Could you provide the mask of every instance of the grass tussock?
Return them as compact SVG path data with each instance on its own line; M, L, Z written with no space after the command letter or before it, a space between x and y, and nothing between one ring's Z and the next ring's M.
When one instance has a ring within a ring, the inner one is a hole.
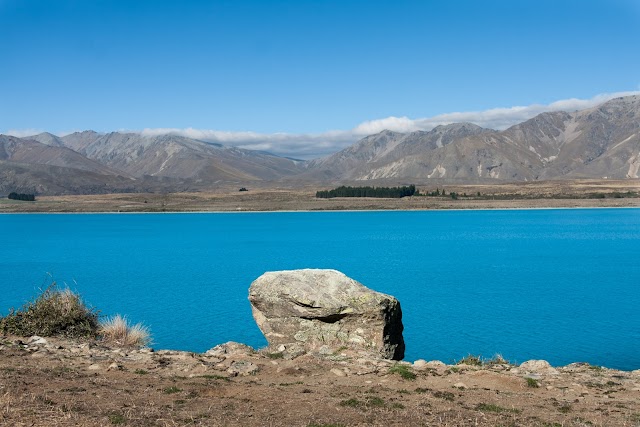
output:
M528 377L524 380L526 380L527 387L532 388L539 388L539 384L538 380L533 378Z
M481 366L483 365L482 357L478 355L473 355L469 354L460 360L455 364L460 365Z
M512 365L512 363L507 360L500 354L496 354L490 358L484 358L480 355L475 355L469 354L461 359L455 362L458 365L481 366L490 366L488 367L499 365Z
M72 338L78 338L95 337L98 329L98 312L86 306L79 295L67 288L59 289L54 281L32 301L28 302L18 310L11 309L7 316L0 318L0 331L6 334L11 334L21 336L60 336Z
M401 376L403 379L408 380L415 380L418 376L410 370L407 366L398 364L396 364L389 368L389 373L393 374L397 374Z
M129 347L142 347L147 345L151 342L150 333L147 327L139 323L134 325L130 325L127 319L119 315L116 315L101 322L97 333L105 343L115 345Z

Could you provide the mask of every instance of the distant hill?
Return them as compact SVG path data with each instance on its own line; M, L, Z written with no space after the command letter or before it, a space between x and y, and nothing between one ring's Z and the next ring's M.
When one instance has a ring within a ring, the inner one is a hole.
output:
M503 131L486 130L470 124L455 124L438 127L429 132L416 132L405 134L386 131L366 137L346 149L325 158L309 162L304 176L313 179L337 181L395 180L402 179L422 184L431 180L447 182L526 181L549 179L584 178L638 178L640 162L640 96L631 96L612 100L591 109L575 112L562 112L544 113Z
M238 182L274 181L286 176L300 173L304 162L280 157L266 153L224 146L172 135L165 135L150 137L132 133L117 133L101 134L91 131L83 131L60 137L47 133L22 138L0 135L0 175L3 179L0 189L0 194L12 191L30 191L39 194L71 194L142 191L185 191L211 188L219 183Z
M157 191L167 192L211 189L225 182L243 186L264 182L279 182L294 186L300 183L405 182L417 184L444 183L510 182L583 178L636 179L640 176L640 95L612 99L594 108L580 111L544 113L503 131L485 129L470 123L456 123L424 131L400 133L387 130L366 137L343 150L324 158L306 161L280 157L269 153L225 146L174 135L147 136L136 133L114 132L103 134L92 131L78 132L62 137L44 133L24 138L0 135L0 194L12 191L45 194Z

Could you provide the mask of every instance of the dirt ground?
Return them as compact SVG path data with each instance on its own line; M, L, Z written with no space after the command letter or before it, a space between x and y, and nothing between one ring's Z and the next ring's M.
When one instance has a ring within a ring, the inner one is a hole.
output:
M312 187L286 188L273 185L241 192L235 187L223 187L211 192L155 194L130 193L124 194L57 196L38 196L36 202L24 202L4 199L0 200L0 213L5 212L206 212L345 210L418 210L441 209L500 209L586 207L640 207L640 180L611 181L605 180L578 180L574 181L553 181L529 183L482 185L444 185L416 186L422 194L445 188L447 195L454 191L461 196L455 201L450 196L438 197L407 197L399 199L353 198L318 199L314 195L319 188L316 184ZM596 193L605 198L593 198Z
M289 361L277 353L254 352L228 345L219 346L206 354L166 351L136 350L104 347L95 342L82 342L48 338L44 340L0 336L0 426L256 426L539 426L640 426L640 371L622 372L585 364L574 364L555 369L550 367L527 368L504 364L477 366L460 365L448 366L438 362L403 364L405 370L416 375L414 380L393 372L394 362L367 357L350 349L327 355L307 354Z

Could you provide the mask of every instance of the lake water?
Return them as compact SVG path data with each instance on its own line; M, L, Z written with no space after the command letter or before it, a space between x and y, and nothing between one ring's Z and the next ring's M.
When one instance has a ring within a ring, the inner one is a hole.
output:
M254 323L247 297L249 284L265 271L305 268L335 268L373 289L396 296L402 303L407 361L422 358L450 362L471 353L490 357L497 353L514 362L543 358L558 366L579 360L620 369L640 369L640 209L563 209L555 210L377 212L343 212L164 214L24 214L0 215L2 242L0 250L0 315L32 298L51 276L59 283L66 283L104 315L123 314L134 322L142 322L151 328L155 347L203 352L219 343L235 340L260 348L267 343Z

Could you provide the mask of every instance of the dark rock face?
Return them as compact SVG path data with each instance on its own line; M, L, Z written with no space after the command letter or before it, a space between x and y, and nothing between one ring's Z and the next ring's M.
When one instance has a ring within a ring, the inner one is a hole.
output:
M249 290L249 299L251 303L254 319L272 347L276 347L307 352L345 347L365 350L387 359L402 360L405 348L403 337L402 314L400 304L396 298L369 289L358 282L335 270L304 269L288 271L267 272L253 282Z

